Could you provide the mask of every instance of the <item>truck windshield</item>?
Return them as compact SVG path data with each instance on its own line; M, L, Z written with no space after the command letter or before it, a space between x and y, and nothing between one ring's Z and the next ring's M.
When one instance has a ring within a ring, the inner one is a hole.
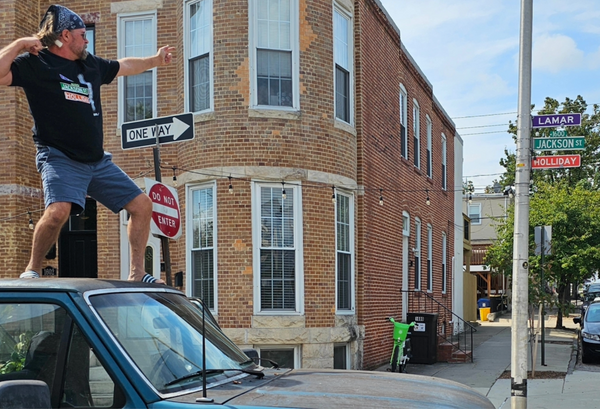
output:
M108 294L94 295L89 298L92 305L119 343L144 375L160 393L176 392L183 389L198 388L202 382L201 376L192 376L184 382L170 383L189 374L202 372L202 336L203 322L200 310L192 304L182 295L167 293L137 292L121 292ZM250 369L256 365L228 338L221 331L212 321L206 319L206 369ZM239 374L234 371L213 372L211 376L222 380L224 376L235 376Z

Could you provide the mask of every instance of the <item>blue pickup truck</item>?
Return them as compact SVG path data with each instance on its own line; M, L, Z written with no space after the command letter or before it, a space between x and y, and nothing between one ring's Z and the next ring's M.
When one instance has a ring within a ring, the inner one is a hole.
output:
M142 408L163 409L206 408L382 408L494 408L489 400L466 386L455 382L423 376L380 372L315 369L281 369L246 355L223 333L212 316L202 310L202 304L189 299L181 292L167 286L119 281L59 278L55 279L32 279L0 280L0 408Z

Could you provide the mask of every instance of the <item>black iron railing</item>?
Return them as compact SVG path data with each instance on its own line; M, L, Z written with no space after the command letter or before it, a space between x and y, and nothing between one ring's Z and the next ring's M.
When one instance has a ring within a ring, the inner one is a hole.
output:
M473 334L477 331L475 327L456 314L449 308L434 298L429 294L420 290L401 290L408 295L408 312L427 313L438 313L437 334L439 338L452 345L455 351L460 351L470 357L472 363L474 359L473 352Z

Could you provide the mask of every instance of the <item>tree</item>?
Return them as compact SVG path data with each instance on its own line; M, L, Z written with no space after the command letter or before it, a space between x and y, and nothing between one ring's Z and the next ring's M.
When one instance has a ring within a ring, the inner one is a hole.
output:
M574 101L568 98L561 104L551 98L546 98L544 107L538 114L565 113L578 112L582 113L582 126L568 128L569 135L585 137L586 147L584 151L580 151L583 165L579 168L536 171L532 173L533 188L530 204L530 253L529 271L530 285L529 298L532 303L547 302L556 304L559 308L557 327L562 327L562 316L569 313L571 305L568 297L570 284L576 284L593 275L600 264L600 193L600 177L596 169L600 163L600 111L598 105L594 105L592 114L586 114L587 104L580 95ZM485 262L498 271L504 271L510 275L512 271L514 214L512 206L507 210L508 218L496 220L497 240L488 251ZM540 280L541 272L540 257L534 255L534 226L552 225L552 254L546 257L544 269L544 281L551 281L557 285L558 299L554 299L543 291L546 283ZM506 170L498 182L503 186L510 186L514 184L516 155L505 148L505 157L499 161ZM536 137L549 136L550 129L536 130ZM509 123L509 130L516 142L516 124ZM552 154L548 152L537 155Z

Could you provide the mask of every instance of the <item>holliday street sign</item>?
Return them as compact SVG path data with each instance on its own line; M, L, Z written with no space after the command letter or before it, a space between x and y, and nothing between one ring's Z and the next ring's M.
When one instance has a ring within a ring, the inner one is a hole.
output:
M532 127L535 128L556 127L571 126L581 126L581 113L569 113L567 114L556 114L546 115L532 116Z
M575 150L581 150L585 149L585 138L578 136L576 137L559 137L537 138L533 138L534 146L533 150L542 151Z
M123 123L121 127L122 150L156 145L157 141L156 135L158 134L160 144L179 142L194 139L193 113L185 113L177 115Z
M543 156L539 156L535 158L532 162L532 169L544 169L567 168L573 168L581 166L581 157L578 153L577 155L563 155Z

